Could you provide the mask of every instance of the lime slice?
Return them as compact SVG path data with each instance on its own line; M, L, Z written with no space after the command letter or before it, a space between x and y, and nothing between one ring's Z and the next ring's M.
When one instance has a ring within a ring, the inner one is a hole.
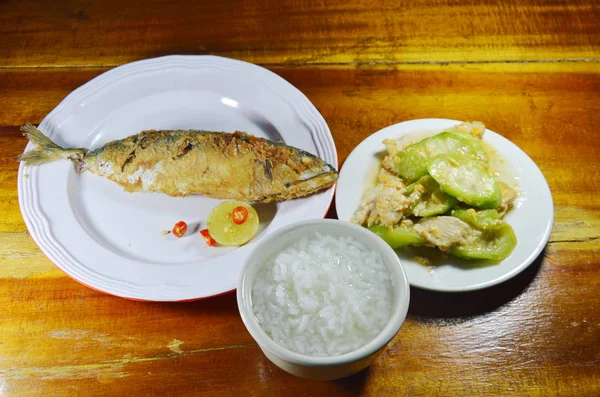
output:
M259 224L259 219L258 215L253 207L245 203L237 201L222 202L214 208L209 215L207 221L207 226L210 236L219 244L225 246L239 246L245 244L255 236L257 232ZM245 207L248 212L247 220L240 224L236 224L232 217L233 210L239 206Z

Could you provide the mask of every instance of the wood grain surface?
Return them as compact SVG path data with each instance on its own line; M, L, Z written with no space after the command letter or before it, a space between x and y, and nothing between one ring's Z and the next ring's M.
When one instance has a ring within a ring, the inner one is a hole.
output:
M368 63L473 61L564 60L598 57L599 36L597 30L600 13L595 1L505 1L501 0L467 1L454 0L392 1L371 0L345 1L262 0L247 2L227 0L217 2L148 0L143 4L76 0L52 3L9 0L0 4L0 55L9 66L66 66L71 65L112 66L138 59L176 53L191 54L208 53L243 59L262 64Z
M600 6L594 1L466 1L430 0L418 2L261 0L253 2L111 2L69 1L64 2L0 1L0 396L162 395L251 396L297 395L302 396L600 396L600 138ZM188 303L133 302L96 292L73 281L46 258L30 237L19 210L16 159L27 143L17 129L26 122L37 123L74 89L110 68L128 62L164 54L218 54L261 64L296 85L319 109L332 131L342 166L350 151L366 137L385 126L408 119L436 117L481 121L519 146L539 165L551 188L556 208L551 239L541 256L521 274L503 284L477 292L453 294L435 293L412 288L409 315L403 328L372 366L357 375L334 382L305 381L284 373L266 359L244 327L238 313L234 294Z

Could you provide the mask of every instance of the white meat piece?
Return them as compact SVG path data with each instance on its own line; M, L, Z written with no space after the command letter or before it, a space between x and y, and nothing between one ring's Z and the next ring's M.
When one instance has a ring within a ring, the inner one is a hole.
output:
M397 141L389 139L382 141L386 147L388 153L385 157L382 162L382 168L386 170L393 175L398 175L396 166L394 162L397 157L396 155L401 150L398 146Z
M406 187L405 182L394 173L390 172L384 168L382 168L378 176L378 184L387 184L395 186L399 189L403 189Z
M404 194L405 190L403 186L393 183L386 183L381 185L381 189L377 196L376 203L376 210L380 223L389 227L393 227L399 223L404 213L411 203ZM372 226L371 222L368 226Z
M481 232L475 229L460 219L450 216L437 216L439 217L423 218L413 228L419 235L430 243L438 247L443 251L447 251L452 247L458 245L466 245L473 239L478 237Z
M401 150L399 149L397 141L390 139L386 139L382 141L384 145L385 145L388 152L388 155L393 156L394 156Z
M517 192L506 184L502 182L497 182L500 189L502 193L502 200L500 205L497 210L502 218L506 213L512 206L513 203L517 197Z
M477 138L481 139L485 131L485 127L484 123L477 121L472 122L465 122L452 127L447 131L460 131L468 133Z
M367 223L367 221L375 209L375 202L377 198L377 195L380 189L380 184L367 190L364 195L360 206L351 219L351 222L359 225L363 225Z
M377 186L368 190L365 194L359 208L352 218L351 222L362 225L370 226L380 223L390 227L397 225L400 221L405 211L408 207L410 203L405 195L405 184L401 179L382 168L379 174Z

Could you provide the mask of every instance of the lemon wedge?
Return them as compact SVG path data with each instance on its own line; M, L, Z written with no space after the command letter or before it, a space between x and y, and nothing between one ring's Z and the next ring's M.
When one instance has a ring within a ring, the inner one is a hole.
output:
M207 219L207 226L210 236L219 244L225 246L241 246L251 240L257 234L259 223L259 218L257 213L253 207L245 203L237 201L227 201L219 204L212 210ZM245 220L240 223L239 213L242 212L245 216ZM248 212L240 211L239 207L243 207Z

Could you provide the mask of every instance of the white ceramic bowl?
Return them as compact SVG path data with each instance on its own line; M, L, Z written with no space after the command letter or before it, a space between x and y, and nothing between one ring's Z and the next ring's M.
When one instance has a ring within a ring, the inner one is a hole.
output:
M381 239L370 231L348 222L328 219L319 219L296 222L280 229L263 240L256 246L247 259L242 271L237 290L238 307L244 324L267 358L280 368L299 377L317 380L333 380L351 375L370 365L397 333L404 321L408 310L410 290L407 277L396 253ZM332 357L315 357L294 352L281 346L271 339L258 323L252 311L251 289L257 274L263 264L268 260L272 260L274 255L305 236L316 231L335 236L346 236L355 238L367 247L380 252L385 263L390 271L394 293L392 315L382 331L371 341L355 351Z

